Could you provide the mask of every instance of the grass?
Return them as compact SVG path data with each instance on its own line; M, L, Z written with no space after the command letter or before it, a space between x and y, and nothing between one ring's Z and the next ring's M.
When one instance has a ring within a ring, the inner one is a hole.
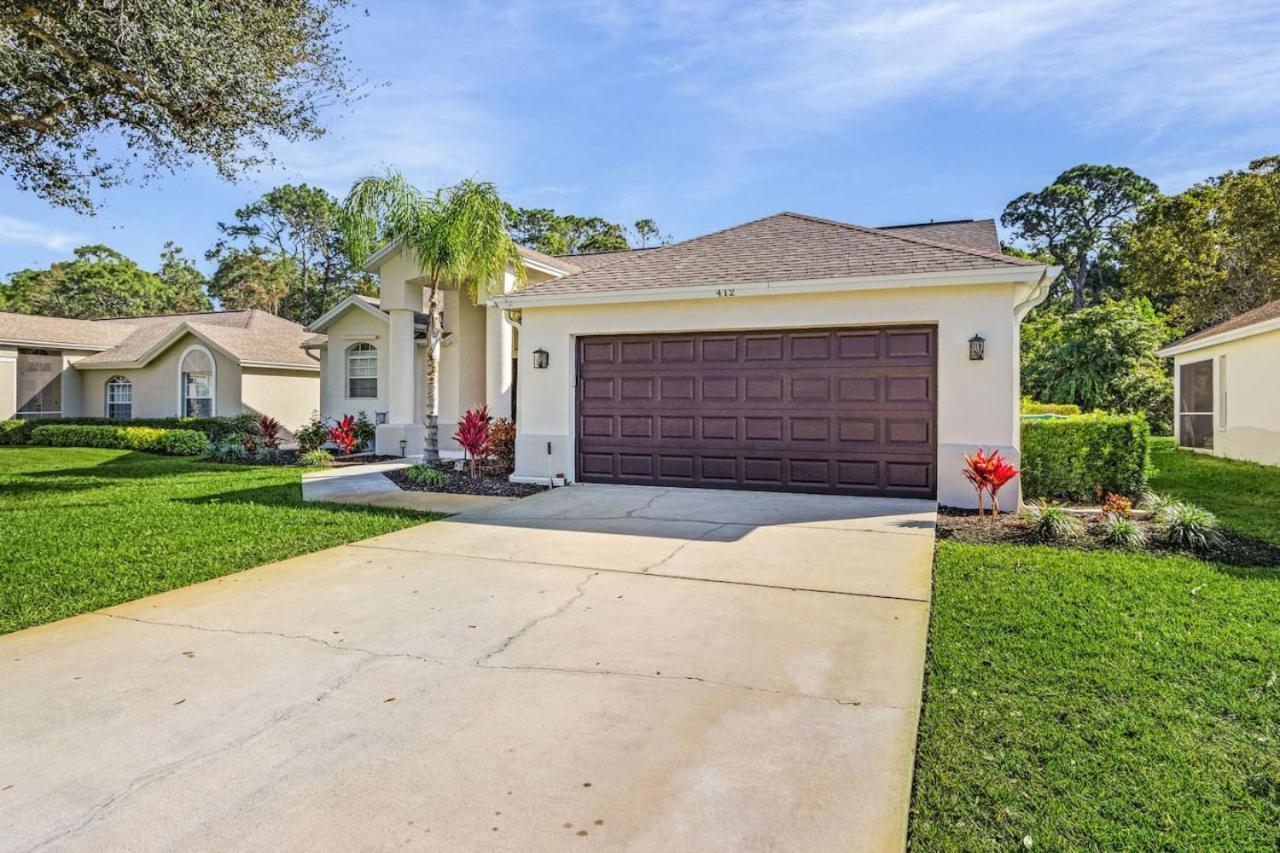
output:
M1189 557L1031 546L940 542L937 553L930 648L912 808L911 845L914 850L1010 850L1031 842L1033 850L1124 849L1277 850L1280 840L1280 571L1231 568ZM1280 521L1280 470L1241 465L1157 446L1158 488L1199 503L1218 514L1226 527L1274 541Z
M1223 459L1189 451L1176 449L1169 438L1152 439L1152 462L1156 471L1150 482L1151 489L1198 505L1214 513L1224 525L1240 533L1280 544L1280 467Z
M183 586L277 560L396 530L435 517L417 512L301 502L300 471L291 468L208 464L189 459L114 450L19 447L0 450L0 634Z

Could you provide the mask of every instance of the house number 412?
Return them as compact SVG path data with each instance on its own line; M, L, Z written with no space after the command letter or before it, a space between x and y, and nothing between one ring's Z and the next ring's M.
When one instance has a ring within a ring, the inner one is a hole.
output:
M731 297L736 295L735 289L728 288L730 289L718 289L716 292L716 296L721 297Z

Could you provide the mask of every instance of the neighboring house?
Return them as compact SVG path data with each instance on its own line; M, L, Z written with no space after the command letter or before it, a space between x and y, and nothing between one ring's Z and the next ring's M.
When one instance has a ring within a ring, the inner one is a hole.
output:
M1175 436L1179 446L1212 452L1216 455L1274 465L1280 464L1280 300L1276 300L1185 338L1160 350L1160 355L1174 358Z
M319 403L319 363L300 346L309 335L301 326L258 309L94 320L67 319L0 312L0 418L110 417L119 419L251 414L269 414L291 430L306 422Z
M540 481L562 475L570 481L936 498L948 505L973 506L974 494L962 475L962 455L980 446L1004 451L1017 464L1019 457L1019 325L1026 312L1044 299L1059 268L1003 255L991 220L870 228L786 212L676 244L643 250L554 258L527 252L528 286L516 291L508 271L503 295L484 307L448 292L441 360L440 431L443 449L461 410L487 403L494 416L517 416L516 481ZM325 385L347 396L325 413L352 408L350 381L374 370L358 358L367 342L378 352L376 400L387 412L378 430L378 452L417 455L422 449L421 404L422 278L396 245L382 249L368 267L381 277L381 304L349 305L313 328L327 332Z

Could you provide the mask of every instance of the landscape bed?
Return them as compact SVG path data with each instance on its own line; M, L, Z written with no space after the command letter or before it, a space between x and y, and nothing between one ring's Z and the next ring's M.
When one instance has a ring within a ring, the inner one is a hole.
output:
M458 470L450 462L433 467L442 473L442 480L436 484L413 479L411 474L406 473L407 468L384 472L385 476L402 489L412 491L508 497L527 497L547 490L548 486L524 483L512 483L504 476L489 476L481 475L474 477L464 470Z

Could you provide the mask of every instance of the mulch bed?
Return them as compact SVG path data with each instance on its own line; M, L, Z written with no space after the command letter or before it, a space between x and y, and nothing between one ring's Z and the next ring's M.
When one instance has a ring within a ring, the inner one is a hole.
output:
M547 490L547 486L523 483L512 483L504 476L481 476L474 478L465 470L456 470L449 462L436 466L450 478L445 484L437 486L416 482L406 477L403 469L384 472L385 476L403 490L442 493L508 497L526 497Z
M1091 551L1120 550L1100 539L1096 517L1085 516L1086 534L1070 542L1044 543L1033 537L1026 521L1016 513L1006 512L995 518L988 516L978 517L974 511L941 506L938 510L936 533L938 539L977 544L1019 544L1024 545L1051 544ZM1190 552L1170 547L1159 542L1155 525L1146 519L1135 516L1133 520L1148 534L1149 544L1143 551L1155 554L1187 554L1227 565L1280 567L1280 546L1222 529L1222 544L1206 552Z

